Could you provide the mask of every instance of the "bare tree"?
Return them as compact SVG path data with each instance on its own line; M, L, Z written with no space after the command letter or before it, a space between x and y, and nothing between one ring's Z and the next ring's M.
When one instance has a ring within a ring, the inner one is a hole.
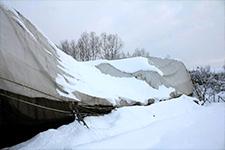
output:
M128 58L132 57L132 56L129 51L128 53L127 51L126 56Z
M119 53L118 56L119 59L127 58L126 54L122 51L122 52Z
M100 44L100 39L96 34L95 32L92 32L88 35L90 36L89 40L90 39L89 43L90 45L90 54L91 60L95 60L100 57L101 51L100 47L101 43Z
M80 61L86 61L90 60L90 55L89 40L89 36L87 32L83 32L85 33L82 33L81 37L78 39L77 46L76 46L80 53Z
M119 38L117 34L111 34L107 35L106 33L102 33L101 36L101 50L102 58L104 58L110 60L118 58L120 53L120 49L122 48L123 44L122 40Z
M101 36L101 54L102 54L101 58L109 59L110 55L109 57L109 49L108 45L107 34L106 33L102 33Z
M70 55L72 54L69 41L67 40L63 41L61 41L59 46L57 46L67 54Z
M216 89L218 84L216 80L216 78L214 74L210 71L210 66L206 66L208 67L197 67L197 69L191 72L191 77L194 87L194 93L198 98L200 100L201 104L203 104L207 101L210 102L209 97L213 96L218 90Z
M150 52L148 52L143 48L136 48L133 54L131 55L134 57L140 56L145 57L149 57L150 56L149 53Z
M80 52L78 48L77 47L76 41L74 40L73 39L70 43L70 47L72 52L71 56L77 60L80 60Z
M117 59L119 56L120 51L118 51L122 48L123 44L122 41L118 36L117 34L113 35L112 33L111 35L108 36L111 37L111 41L109 42L110 44L110 59Z
M122 40L119 38L117 34L109 34L103 33L99 36L94 32L89 32L91 33L84 32L81 36L77 41L77 42L74 40L70 42L66 40L61 42L59 46L58 47L68 54L72 56L77 60L80 61L84 61L95 60L99 58L108 59L115 59L120 58L120 50L123 44Z

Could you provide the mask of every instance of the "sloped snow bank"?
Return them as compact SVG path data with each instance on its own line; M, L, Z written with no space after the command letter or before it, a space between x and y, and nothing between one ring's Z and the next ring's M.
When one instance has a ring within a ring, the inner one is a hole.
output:
M94 66L87 63L78 62L71 57L60 50L56 48L59 59L59 68L63 70L66 74L59 74L55 81L62 86L69 94L63 93L57 90L60 95L72 98L77 99L73 93L76 90L83 93L98 97L105 98L110 102L115 105L120 101L120 97L130 100L137 101L146 104L149 98L160 99L169 98L171 92L175 91L174 88L168 88L162 85L159 89L155 89L147 84L145 81L138 80L134 77L130 78L123 78L115 77L108 75L104 74ZM122 64L122 60L120 60L120 64ZM126 65L126 59L125 62Z
M207 106L200 106L193 102L194 98L183 96L182 97L168 101L158 103L148 106L136 106L120 108L108 115L97 117L87 117L85 120L90 129L88 129L75 121L70 124L62 126L57 129L50 129L37 135L33 139L15 146L11 149L225 149L225 103L218 103Z

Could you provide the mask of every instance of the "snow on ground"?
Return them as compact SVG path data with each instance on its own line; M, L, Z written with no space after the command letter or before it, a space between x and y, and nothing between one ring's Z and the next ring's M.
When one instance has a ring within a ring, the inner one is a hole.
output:
M139 101L143 103L147 103L148 98L162 99L171 97L168 95L175 90L172 88L168 88L164 86L160 86L159 89L155 89L150 86L145 82L137 79L135 77L129 78L123 77L125 78L114 77L104 74L94 66L87 63L78 62L60 50L56 49L59 56L60 62L59 60L60 65L58 67L70 75L62 74L58 74L57 79L56 77L56 82L64 87L64 89L70 94L64 94L58 90L59 94L67 97L76 98L72 93L76 90L93 96L105 98L111 102L112 104L116 104L120 97L136 101ZM135 69L142 66L138 66L139 62L137 60ZM117 65L121 64L121 68L123 67L121 59ZM140 65L146 66L142 62ZM134 60L128 60L132 62ZM128 68L132 68L130 65ZM126 64L126 62L124 66L128 64ZM147 69L147 63L146 67Z
M67 125L62 126L57 129L50 129L39 134L30 140L15 146L11 149L90 149L225 149L225 103L215 103L207 106L200 106L193 102L193 98L186 96L182 96L178 98L158 103L148 106L136 106L120 108L105 116L93 117L86 117L85 120L89 127L89 129L75 121Z

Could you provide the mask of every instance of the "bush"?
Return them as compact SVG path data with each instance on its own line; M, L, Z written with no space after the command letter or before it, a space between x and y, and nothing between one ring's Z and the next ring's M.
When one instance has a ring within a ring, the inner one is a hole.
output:
M200 100L200 104L204 104L207 102L212 103L210 102L215 102L217 97L215 96L218 94L222 91L225 91L225 72L216 73L210 71L210 67L209 66L207 67L197 67L197 69L190 71L190 73L194 88L194 96L195 96Z

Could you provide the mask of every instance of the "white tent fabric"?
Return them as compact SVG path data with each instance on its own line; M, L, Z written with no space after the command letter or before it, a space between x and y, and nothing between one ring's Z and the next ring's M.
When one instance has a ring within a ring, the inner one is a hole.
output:
M58 100L56 99L65 100L79 100L94 105L109 105L113 104L106 97L99 95L91 95L90 93L81 91L74 86L70 89L74 95L75 99L68 98L65 96L68 92L63 85L58 83L56 80L57 76L61 75L65 80L68 73L64 70L59 61L58 50L43 34L39 32L35 26L18 12L16 11L10 10L0 5L0 19L1 17L0 26L0 89L6 90L12 92L31 97L43 97ZM145 81L152 87L156 89L161 85L165 85L167 87L173 87L180 94L192 94L192 84L188 73L183 63L173 60L152 57L148 59L148 64L153 66L153 70L137 70L134 72L128 72L119 69L111 63L102 63L95 66L93 70L99 74L96 70L100 70L103 74L109 74L116 80L114 77L122 77L131 78L136 77L138 81L134 81L138 83L140 79ZM118 101L122 101L126 100L126 95L118 95ZM132 99L132 101L138 101L138 99ZM142 83L138 85L147 86ZM63 95L59 93L64 93ZM87 82L92 80L88 80Z
M56 89L57 85L55 81L58 69L57 68L56 54L54 49L49 45L47 39L26 19L19 13L15 11L9 10L0 5L0 19L1 17L0 26L0 77L7 79L11 81L25 85L37 90L43 91L51 95L58 96ZM36 92L27 88L24 88L13 83L5 80L0 79L0 88L6 90L32 97L46 97L46 95L42 95L40 92Z
M155 66L160 69L163 73L163 77L169 86L174 87L177 91L180 94L184 94L188 95L192 93L193 91L193 86L190 75L187 70L185 66L182 62L175 60L165 58L165 59L158 58L154 57L150 57L149 59L149 63Z
M147 59L149 64L155 67L160 70L160 72L156 70L149 69L143 70L140 67L140 70L136 70L133 72L127 72L123 70L118 70L121 68L117 68L117 66L114 61L109 61L97 64L96 67L103 73L108 74L112 76L119 77L135 77L138 79L143 80L149 84L151 86L157 89L158 89L160 85L164 85L167 87L172 87L176 89L176 92L174 96L182 94L184 94L188 95L192 93L193 87L190 76L185 66L182 62L175 60L171 59L167 59L167 58L163 59L155 57L151 57ZM139 58L142 59L144 58ZM129 65L131 64L126 64Z

